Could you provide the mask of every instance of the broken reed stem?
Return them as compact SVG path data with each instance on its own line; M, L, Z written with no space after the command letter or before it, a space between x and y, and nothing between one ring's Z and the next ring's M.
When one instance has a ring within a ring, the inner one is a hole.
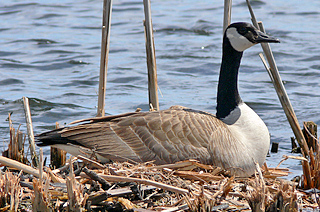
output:
M309 156L309 149L307 145L298 121L290 101L282 81L277 67L272 53L271 48L269 43L261 43L262 48L265 55L269 64L270 68L265 64L264 64L270 76L272 76L271 79L275 88L283 109L287 117L289 123L295 135L300 147L301 147L303 156ZM247 0L247 4L251 15L253 24L259 29L263 32L265 32L262 22L257 22L257 21L255 17L251 6L249 0ZM259 56L262 57L264 56Z
M318 152L317 146L318 148L317 141L318 143L317 134L317 126L313 121L309 121L307 122L303 122L303 129L302 131L306 140L308 146L311 151L311 147L314 151L314 152ZM310 156L311 158L311 155Z
M20 170L22 170L27 173L34 175L35 177L39 177L39 170L31 167L29 166L14 160L8 158L3 156L0 156L0 163L3 165ZM45 177L46 173L42 173L43 177Z
M65 165L66 161L66 151L63 150L58 148L52 147L50 149L50 164L53 169L59 168ZM56 124L56 129L60 128L59 127L59 125L57 122Z
M223 28L223 35L226 29L230 24L231 20L231 12L232 4L232 0L224 0L224 13Z
M33 129L31 115L29 104L29 101L27 97L23 97L24 107L26 123L27 127L28 137L30 148L32 163L34 167L38 167L38 159L35 148L35 143Z
M102 30L101 50L100 69L99 85L98 96L98 100L97 117L100 117L105 115L105 106L106 84L107 80L108 58L109 51L110 35L111 21L112 7L112 0L104 0L103 9Z
M88 197L88 195L86 194L84 194L83 187L76 181L74 172L73 167L73 162L72 164L73 157L71 157L69 162L70 166L69 165L70 172L69 176L66 179L67 191L69 202L69 206L68 204L69 211L82 211L81 208L83 208L85 204Z
M147 59L148 77L148 83L149 101L150 109L157 111L159 108L158 92L157 75L156 63L155 48L154 41L153 28L151 16L151 9L150 0L143 0L144 6L145 21L144 22L145 35L146 43L146 55Z
M270 72L272 76L272 78L271 79L277 92L280 101L288 120L291 127L302 150L304 156L309 156L309 149L306 142L301 129L293 108L284 86L274 59L269 43L261 43L264 53L270 66ZM261 31L265 32L262 22L258 22Z
M22 193L23 193L23 190L20 184L20 180L21 172L17 175L12 172L7 171L5 172L0 174L0 196L1 202L0 200L1 211L18 211L18 207L20 206Z
M304 184L303 182L304 188L305 189L315 188L314 187L314 186L312 178L310 166L309 162L303 161L302 162L303 174L303 178Z
M266 187L265 183L261 169L259 165L259 163L255 162L256 166L256 169L258 173L262 188L263 195L265 196L266 192ZM263 205L265 205L265 199L264 197Z
M109 175L99 174L97 175L108 181L117 182L134 182L143 184L147 185L151 185L157 187L170 191L181 194L187 194L190 192L186 189L184 189L176 187L169 185L164 184L159 182L156 182L151 180L136 178L131 177L115 176ZM80 176L85 177L87 177L88 176L83 173L81 173Z
M33 179L33 190L34 190L32 198L32 211L41 211L48 212L53 210L50 208L51 196L48 191L49 191L50 176L46 180L45 184L43 184L41 180Z
M79 155L78 154L77 159L79 159L85 162L89 163L96 168L100 169L104 169L107 168L98 162L90 159L81 155Z
M9 113L8 117L9 121L10 139L10 141L7 152L8 152L8 157L12 159L23 163L25 161L24 150L25 137L23 133L19 130L20 127L20 125L16 131L15 128L13 126L11 118L11 114Z
M39 179L40 185L43 185L43 152L42 148L39 149L40 159L38 168L39 170Z
M248 6L249 11L252 18L251 19L254 26L258 29L259 29L259 27L256 19L252 8L249 0L246 0L246 2Z
M88 169L87 167L84 167L82 171L93 180L98 181L100 183L103 190L108 190L111 186L107 181L99 176L98 175L97 173L93 171Z

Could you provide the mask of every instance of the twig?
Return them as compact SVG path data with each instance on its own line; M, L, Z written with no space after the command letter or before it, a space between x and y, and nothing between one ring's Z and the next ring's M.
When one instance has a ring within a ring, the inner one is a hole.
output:
M212 170L214 169L211 165L207 165L199 163L198 161L193 159L188 159L190 160L180 161L173 164L167 164L155 166L145 167L148 169L160 169L167 168L172 169L187 170L191 170L198 167L208 170Z
M62 171L64 171L68 169L69 165L68 161L65 165L59 168L52 170L53 173L56 174Z
M185 194L189 193L190 192L186 189L184 189L168 185L150 180L137 178L128 177L118 176L106 175L102 174L98 174L98 175L106 180L116 182L134 182L149 185L155 186L161 188L165 190L168 190L176 193ZM86 178L86 175L82 173L79 175Z
M111 186L105 179L101 178L98 174L93 171L88 169L89 168L84 167L83 170L83 172L87 175L93 180L97 181L102 185L102 189L105 190L109 189Z
M100 68L99 88L98 93L98 102L97 117L104 116L105 114L105 102L106 86L107 78L108 56L109 52L110 34L111 23L112 5L112 0L104 0L103 10L102 31L101 51Z
M53 171L49 168L46 167L45 170L50 176L52 181L58 183L66 183L66 180L60 177L53 173Z
M81 160L85 161L92 164L93 166L99 169L105 169L106 167L99 163L95 161L85 157L81 155L78 155L77 158Z
M35 148L35 143L33 129L31 115L29 104L29 101L27 97L23 97L24 107L26 123L27 126L28 138L30 146L31 156L33 165L36 167L38 166L38 159Z
M162 212L167 212L182 211L187 211L189 208L188 204L184 204L184 205L172 207L166 209L161 211Z
M144 4L144 10L145 16L144 27L145 29L146 47L147 64L148 70L148 79L149 101L149 105L152 104L153 108L155 111L159 110L158 90L157 77L156 61L154 39L152 22L151 17L151 11L150 0L143 0Z

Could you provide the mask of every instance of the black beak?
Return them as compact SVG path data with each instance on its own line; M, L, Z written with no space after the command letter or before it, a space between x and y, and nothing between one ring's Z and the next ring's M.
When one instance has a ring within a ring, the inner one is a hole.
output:
M280 40L276 38L274 38L258 30L256 31L257 33L257 37L254 38L254 41L257 43L280 43Z

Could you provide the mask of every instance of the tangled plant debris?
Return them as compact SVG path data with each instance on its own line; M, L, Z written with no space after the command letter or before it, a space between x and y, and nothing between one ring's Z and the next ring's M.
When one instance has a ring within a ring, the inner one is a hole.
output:
M250 178L241 178L235 177L217 167L202 164L195 160L180 161L174 164L156 165L151 162L140 164L136 164L127 162L104 164L82 156L76 157L71 157L63 167L53 170L46 166L43 167L44 161L41 148L39 158L39 168L34 168L21 162L29 162L25 159L20 162L0 155L0 163L3 167L0 176L0 211L132 211L150 212L155 211L285 211L297 211L301 209L314 209L319 208L318 182L319 182L319 149L316 141L316 151L311 153L312 157L308 160L303 157L284 156L284 160L293 158L300 160L309 167L308 172L304 172L301 182L293 182L280 178L288 175L289 170L285 168L271 168L266 166L256 167L257 171L255 175ZM10 147L18 146L14 142L18 142L15 136L11 136L9 147L5 153L12 151ZM11 123L12 132L18 135L22 132L14 131ZM310 180L311 184L307 184L306 178Z

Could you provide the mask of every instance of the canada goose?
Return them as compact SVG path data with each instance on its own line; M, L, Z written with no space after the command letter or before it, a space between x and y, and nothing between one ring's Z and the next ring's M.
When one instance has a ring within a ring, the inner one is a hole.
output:
M139 162L153 161L157 164L171 163L188 159L196 159L203 163L221 167L238 176L251 176L255 171L255 161L262 165L265 160L269 148L270 138L267 127L257 114L241 100L238 92L237 79L241 58L244 50L258 43L266 42L278 44L279 40L266 35L248 23L238 22L230 25L225 31L223 41L223 54L218 87L216 116L206 112L195 110L180 106L173 106L166 110L147 112L135 112L96 118L91 118L79 121L81 124L45 132L37 136L37 145L42 146L51 145L65 150L74 155L82 154L86 152L94 152L98 159L104 162L108 160L121 161L131 160Z

